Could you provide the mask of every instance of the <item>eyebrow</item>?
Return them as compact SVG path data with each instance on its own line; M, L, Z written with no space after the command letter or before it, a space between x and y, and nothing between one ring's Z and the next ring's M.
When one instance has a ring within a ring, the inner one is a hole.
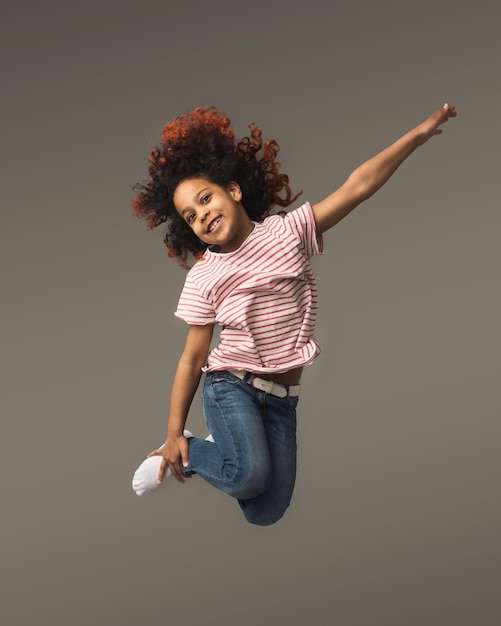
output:
M196 193L193 199L194 204L200 196L204 191L209 190L209 187L205 187L198 191ZM185 213L192 210L191 208L187 207L181 211L181 216L184 216Z

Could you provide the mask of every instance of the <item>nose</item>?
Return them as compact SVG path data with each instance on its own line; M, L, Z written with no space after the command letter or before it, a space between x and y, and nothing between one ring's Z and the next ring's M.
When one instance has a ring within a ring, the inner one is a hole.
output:
M204 211L203 209L201 215L200 219L203 223L205 221L209 213L209 212L206 208Z

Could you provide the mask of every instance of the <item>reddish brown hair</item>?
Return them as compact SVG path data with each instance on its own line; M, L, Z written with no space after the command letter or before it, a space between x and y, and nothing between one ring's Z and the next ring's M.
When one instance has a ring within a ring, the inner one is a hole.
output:
M225 187L232 181L237 182L242 190L242 203L250 218L255 221L262 221L274 206L287 207L301 194L292 195L288 176L279 172L280 164L277 160L279 146L275 140L263 141L261 130L253 123L249 125L250 135L237 140L229 118L213 107L204 108L199 107L170 121L163 129L160 145L154 148L149 156L149 180L135 186L139 191L132 203L135 216L146 219L149 229L167 222L165 240L170 257L174 257L186 268L189 254L197 257L203 254L207 246L196 237L191 229L178 214L173 203L173 195L178 184L184 180L198 176Z

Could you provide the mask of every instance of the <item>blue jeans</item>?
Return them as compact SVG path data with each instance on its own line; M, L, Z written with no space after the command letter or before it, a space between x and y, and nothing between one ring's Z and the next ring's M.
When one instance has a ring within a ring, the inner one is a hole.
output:
M296 473L296 416L297 396L281 398L260 391L226 371L217 371L207 373L204 383L203 398L205 418L215 443L196 438L189 438L189 466L183 470L187 473L196 473L212 485L238 499L240 506L247 521L263 526L273 524L281 518L289 505L294 488Z

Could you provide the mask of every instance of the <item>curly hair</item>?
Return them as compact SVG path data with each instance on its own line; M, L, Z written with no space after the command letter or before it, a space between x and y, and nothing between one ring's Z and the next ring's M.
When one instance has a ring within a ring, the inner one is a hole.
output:
M160 145L153 148L149 158L149 179L132 187L140 190L131 204L136 217L145 218L150 229L166 223L167 227L164 241L168 249L169 257L175 258L183 268L188 268L187 260L190 254L197 258L201 256L207 247L194 233L176 211L173 201L173 194L181 181L196 177L205 178L212 183L225 187L234 180L240 186L245 210L251 219L258 222L264 220L274 206L288 207L302 192L292 195L288 176L279 172L280 164L277 160L279 146L275 140L263 141L261 129L250 123L250 135L237 140L229 118L214 107L199 107L170 121L163 129Z

